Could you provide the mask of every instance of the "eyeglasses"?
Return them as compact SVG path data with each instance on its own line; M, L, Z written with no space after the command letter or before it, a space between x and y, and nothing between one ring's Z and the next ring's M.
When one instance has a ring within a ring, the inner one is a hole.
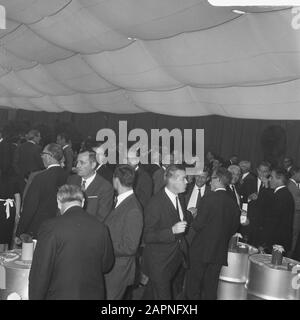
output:
M48 155L52 157L52 154L48 152L41 152L40 154L41 156L46 155Z

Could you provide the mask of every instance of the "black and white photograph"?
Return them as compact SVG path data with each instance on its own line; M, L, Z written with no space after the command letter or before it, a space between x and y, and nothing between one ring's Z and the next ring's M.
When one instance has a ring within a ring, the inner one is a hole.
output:
M145 315L200 315L203 300L300 300L300 0L37 0L0 0L0 300L98 300L97 315L102 317L131 318Z

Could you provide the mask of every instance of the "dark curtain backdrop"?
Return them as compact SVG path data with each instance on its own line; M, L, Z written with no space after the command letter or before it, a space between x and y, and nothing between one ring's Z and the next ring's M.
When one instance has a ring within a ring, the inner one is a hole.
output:
M247 159L251 160L254 166L266 156L262 146L262 139L265 148L266 142L272 144L272 148L276 148L276 138L274 142L273 132L278 132L273 130L274 126L278 126L282 128L286 136L286 150L285 154L293 157L296 163L300 163L300 121L286 120L280 120L276 121L270 120L237 119L218 116L188 117L176 117L150 113L132 114L113 114L100 112L91 114L76 114L67 112L59 113L36 112L21 110L1 110L0 111L0 126L3 126L9 120L24 120L28 121L33 125L44 123L49 126L54 126L59 122L72 122L78 129L84 137L90 136L94 137L99 129L104 128L110 128L118 132L118 120L127 120L128 126L128 131L135 128L142 128L149 132L152 129L159 129L166 128L170 130L174 128L187 129L204 129L205 137L205 151L210 150L220 155L226 159L233 154L238 154L240 159ZM278 144L282 144L284 138L280 139ZM280 150L284 150L281 145ZM281 153L281 158L285 155Z

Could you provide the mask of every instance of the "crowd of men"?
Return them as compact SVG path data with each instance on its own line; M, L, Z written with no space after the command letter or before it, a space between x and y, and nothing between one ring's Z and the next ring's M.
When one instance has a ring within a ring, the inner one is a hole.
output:
M225 162L211 152L207 153L205 167L194 176L187 176L185 164L175 164L174 153L168 155L166 164L161 154L156 164L140 164L137 152L127 152L127 163L122 165L105 163L106 153L104 146L98 143L81 148L76 158L72 150L72 143L66 133L59 133L56 141L40 148L40 131L30 129L25 142L13 147L0 135L0 178L3 184L13 180L22 199L20 208L15 214L15 222L6 241L8 245L18 246L24 233L37 240L29 278L29 299L108 299L112 300L131 299L133 291L137 286L144 287L143 299L216 299L219 276L222 266L226 265L229 240L238 232L242 234L244 241L269 254L274 244L283 245L286 255L300 259L300 188L300 170L293 165L292 159L285 157L282 168L272 168L268 162L261 162L254 173L251 169L251 163L234 156ZM0 218L0 230L9 228Z

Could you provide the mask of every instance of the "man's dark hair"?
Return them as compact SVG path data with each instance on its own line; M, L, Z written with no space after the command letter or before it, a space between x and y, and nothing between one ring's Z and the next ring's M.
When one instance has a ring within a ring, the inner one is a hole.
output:
M216 175L224 186L225 187L227 187L230 183L232 179L232 174L225 168L223 167L219 167L214 173L214 175Z
M55 143L51 143L46 146L48 152L51 153L52 157L59 162L62 160L63 156L63 151L61 146Z
M281 180L284 185L286 185L289 179L289 175L287 171L283 168L279 167L280 168L275 168L271 171L275 172L276 178Z
M129 165L120 165L116 167L116 168L113 175L114 178L118 178L121 184L121 185L131 188L129 187L133 187L134 182L135 178L135 172L133 168Z
M60 138L65 140L66 143L71 142L71 138L69 134L65 132L60 132L62 133L58 133L57 136L60 136Z

